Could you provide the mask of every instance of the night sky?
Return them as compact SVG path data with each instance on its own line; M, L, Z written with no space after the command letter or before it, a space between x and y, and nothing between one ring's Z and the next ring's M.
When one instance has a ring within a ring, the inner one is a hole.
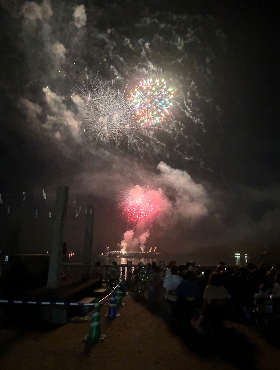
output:
M41 1L31 2L2 0L0 8L0 40L1 46L0 67L0 176L2 249L6 251L17 250L42 253L48 248L53 206L56 186L62 184L70 187L70 195L65 237L69 240L70 249L81 250L84 230L84 210L89 203L96 207L94 246L96 250L103 251L106 244L114 249L121 242L124 232L134 227L126 221L121 208L121 202L128 189L137 185L156 190L161 189L164 194L162 212L156 219L141 227L138 232L150 231L147 247L157 247L161 251L183 252L222 243L244 242L266 244L279 243L280 223L279 108L280 104L279 47L280 32L276 1L229 0L197 1L171 1L167 0L119 1ZM164 122L164 130L152 129L140 138L136 135L106 141L87 135L82 115L74 98L82 90L88 92L88 82L97 78L126 94L136 81L152 77L162 76L177 89L177 102L187 101L188 115L185 109L173 108L174 121ZM47 200L43 196L42 188L47 193Z

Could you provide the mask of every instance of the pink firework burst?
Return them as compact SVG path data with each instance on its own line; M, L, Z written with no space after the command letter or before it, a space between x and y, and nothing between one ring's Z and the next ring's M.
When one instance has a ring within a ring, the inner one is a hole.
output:
M157 212L157 207L152 200L148 188L142 189L138 184L134 188L130 189L125 199L124 204L124 209L123 213L127 215L128 221L136 222L141 220L150 218L154 217Z

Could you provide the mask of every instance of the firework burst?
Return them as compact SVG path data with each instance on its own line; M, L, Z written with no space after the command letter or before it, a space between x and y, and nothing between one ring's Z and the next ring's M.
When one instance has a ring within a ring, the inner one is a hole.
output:
M135 223L141 220L146 220L152 218L157 212L157 207L153 202L149 193L149 188L141 188L140 186L136 185L134 188L130 189L126 197L123 205L124 207L123 213L127 216L127 220Z
M98 82L98 84L89 88L79 88L79 93L72 95L72 99L77 106L82 123L87 137L97 141L108 142L119 142L122 138L127 137L133 132L137 131L137 125L132 121L130 110L122 93L112 87L107 83Z
M131 151L144 156L155 155L153 154L165 148L165 144L158 139L154 133L155 129L170 133L172 129L172 118L170 114L169 126L165 127L161 125L148 127L141 125L138 121L134 119L129 105L122 92L114 88L112 83L102 81L97 78L92 80L87 76L78 86L76 90L72 95L72 100L75 104L78 111L78 115L77 119L81 122L81 128L89 140L100 143L116 145L119 148L126 148Z
M159 124L169 116L173 97L175 91L171 88L167 88L165 79L160 80L158 79L153 80L153 78L141 81L130 93L128 99L128 103L131 109L132 116L140 125L145 127Z

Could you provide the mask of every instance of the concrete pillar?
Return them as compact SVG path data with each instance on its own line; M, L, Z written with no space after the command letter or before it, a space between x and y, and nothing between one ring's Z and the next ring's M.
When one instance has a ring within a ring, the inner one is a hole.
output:
M51 247L49 263L49 267L47 284L47 288L52 290L57 289L59 284L60 278L60 274L62 254L62 247L64 224L65 218L67 210L68 197L69 189L67 186L58 186L57 188L54 214L53 225L52 243Z
M83 252L82 269L82 279L87 281L90 277L91 267L92 245L93 235L94 211L94 207L90 205L87 208L86 220L85 227L84 248Z

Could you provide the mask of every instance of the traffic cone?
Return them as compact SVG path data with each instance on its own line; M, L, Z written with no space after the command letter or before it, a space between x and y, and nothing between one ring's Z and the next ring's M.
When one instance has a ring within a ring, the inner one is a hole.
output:
M122 297L120 287L118 286L116 290L116 306L119 308L122 304Z
M97 342L102 339L103 339L103 336L101 336L100 320L99 309L99 300L96 298L94 302L94 311L92 315L92 317L90 329L88 336L86 336L85 341L88 343L93 343Z
M115 290L112 290L110 299L109 304L109 308L107 316L107 318L114 318L120 315L118 313L117 315L116 305Z

